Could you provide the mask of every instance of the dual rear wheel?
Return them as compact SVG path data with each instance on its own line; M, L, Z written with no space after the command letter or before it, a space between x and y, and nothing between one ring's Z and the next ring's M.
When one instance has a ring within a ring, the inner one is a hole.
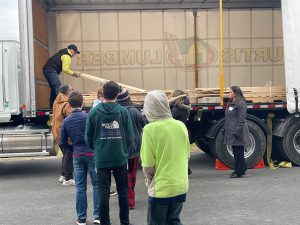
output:
M250 135L250 144L245 147L245 152L244 152L246 163L248 168L254 167L262 158L265 152L266 148L266 137L263 131L258 125L251 121L247 121L249 129ZM232 149L232 147L224 144L224 136L223 129L220 129L217 134L215 138L210 140L210 149L212 154L226 165L230 167L234 167L234 159Z

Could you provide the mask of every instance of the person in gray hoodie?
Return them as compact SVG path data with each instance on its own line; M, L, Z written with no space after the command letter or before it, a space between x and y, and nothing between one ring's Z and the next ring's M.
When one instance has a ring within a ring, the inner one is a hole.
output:
M190 153L190 146L187 129L183 123L172 118L171 112L166 94L163 91L155 90L148 93L145 98L144 105L144 112L149 122L144 128L142 140L141 155L142 165L145 176L149 194L148 203L147 225L159 225L163 224L174 225L182 225L180 218L180 214L188 191L188 161Z

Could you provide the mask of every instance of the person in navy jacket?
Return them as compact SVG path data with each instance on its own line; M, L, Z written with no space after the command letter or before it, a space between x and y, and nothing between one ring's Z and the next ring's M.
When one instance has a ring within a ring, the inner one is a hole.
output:
M72 112L63 122L61 130L61 145L71 151L72 151L74 171L75 176L76 190L76 203L77 219L76 223L79 225L86 225L87 209L87 196L86 192L87 186L87 173L89 173L91 180L93 188L94 218L94 224L100 224L99 213L99 199L96 169L94 162L94 150L87 146L84 138L87 115L87 113L82 110L83 101L83 97L81 93L77 92L73 92L69 97L69 103L73 110Z

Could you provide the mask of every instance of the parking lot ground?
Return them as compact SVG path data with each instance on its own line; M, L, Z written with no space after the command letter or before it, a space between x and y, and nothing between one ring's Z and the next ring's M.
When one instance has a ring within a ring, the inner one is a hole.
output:
M184 206L181 217L184 225L265 225L299 225L300 206L300 168L283 169L271 170L267 168L262 169L248 170L246 177L239 179L229 179L230 171L217 171L214 167L214 159L199 151L191 153L190 166L194 173L190 177L190 186L187 201ZM0 225L20 224L25 225L62 225L75 224L75 187L62 187L58 182L61 158L45 158L21 160L0 160ZM135 225L146 225L147 200L147 193L144 183L144 177L139 169L136 190L136 209L130 212L131 222ZM119 225L117 196L112 196L110 206L112 225ZM88 224L92 224L92 210L91 187L89 183L88 193L90 206L87 220Z

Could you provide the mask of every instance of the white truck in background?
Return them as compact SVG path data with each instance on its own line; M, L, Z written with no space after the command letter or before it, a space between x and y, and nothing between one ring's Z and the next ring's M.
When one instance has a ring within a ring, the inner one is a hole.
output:
M47 122L50 110L41 110L40 115L36 116L36 98L40 98L35 94L36 86L34 79L34 60L33 35L31 1L24 1L20 0L18 3L18 14L20 42L14 40L0 39L0 86L1 90L0 97L0 157L18 157L55 155L55 150L53 146L52 136L49 128ZM3 5L2 9L10 10ZM7 31L3 30L0 32L4 33ZM3 24L7 21L1 21ZM14 19L11 12L12 20Z
M35 116L26 116L25 99L26 93L30 93L30 90L34 90L34 86L26 85L26 79L24 79L24 73L21 72L20 49L20 44L14 40L0 40L0 85L1 89L0 102L0 157L40 156L55 154L52 144L52 138L49 134L49 129L45 122L47 118L43 117L38 118Z
M0 128L1 142L0 157L39 155L46 155L53 154L52 141L47 122L51 109L45 107L41 107L42 103L48 103L48 97L49 89L46 82L42 81L41 69L45 59L49 56L48 38L43 30L47 24L37 12L46 14L52 10L77 10L87 10L97 12L104 10L105 5L96 5L94 9L89 7L91 2L84 6L83 2L72 9L72 5L65 6L63 2L55 0L55 4L50 4L49 1L19 0L20 45L14 41L1 41L0 86L2 90L0 98ZM296 0L283 0L282 4L283 32L285 52L285 84L287 88L287 101L281 102L248 103L248 114L247 119L249 124L251 144L245 150L245 156L248 167L252 167L258 163L264 155L267 147L267 139L268 135L273 137L273 157L280 157L300 166L300 129L298 91L300 91L300 83L299 72L300 65L297 61L300 54L300 46L297 41L300 37L300 28L297 23L300 9L300 2ZM216 157L229 166L233 166L233 156L230 146L223 145L224 108L217 102L194 104L188 122L188 126L192 139L203 151ZM273 114L272 129L267 126L267 121ZM137 8L127 8L131 12L136 9L143 10L143 3ZM162 12L167 8L155 6L157 11ZM176 3L167 10L176 9ZM33 18L39 18L39 25ZM51 32L55 32L55 27L51 27ZM269 0L270 5L276 2ZM218 8L218 4L214 4L214 8ZM114 10L110 7L107 12ZM179 10L183 10L184 3ZM94 24L88 23L92 28ZM117 9L122 11L122 6ZM149 3L145 8L149 9ZM20 60L18 57L20 48ZM235 3L228 1L231 5ZM43 50L46 54L42 55ZM72 20L71 16L67 18Z

